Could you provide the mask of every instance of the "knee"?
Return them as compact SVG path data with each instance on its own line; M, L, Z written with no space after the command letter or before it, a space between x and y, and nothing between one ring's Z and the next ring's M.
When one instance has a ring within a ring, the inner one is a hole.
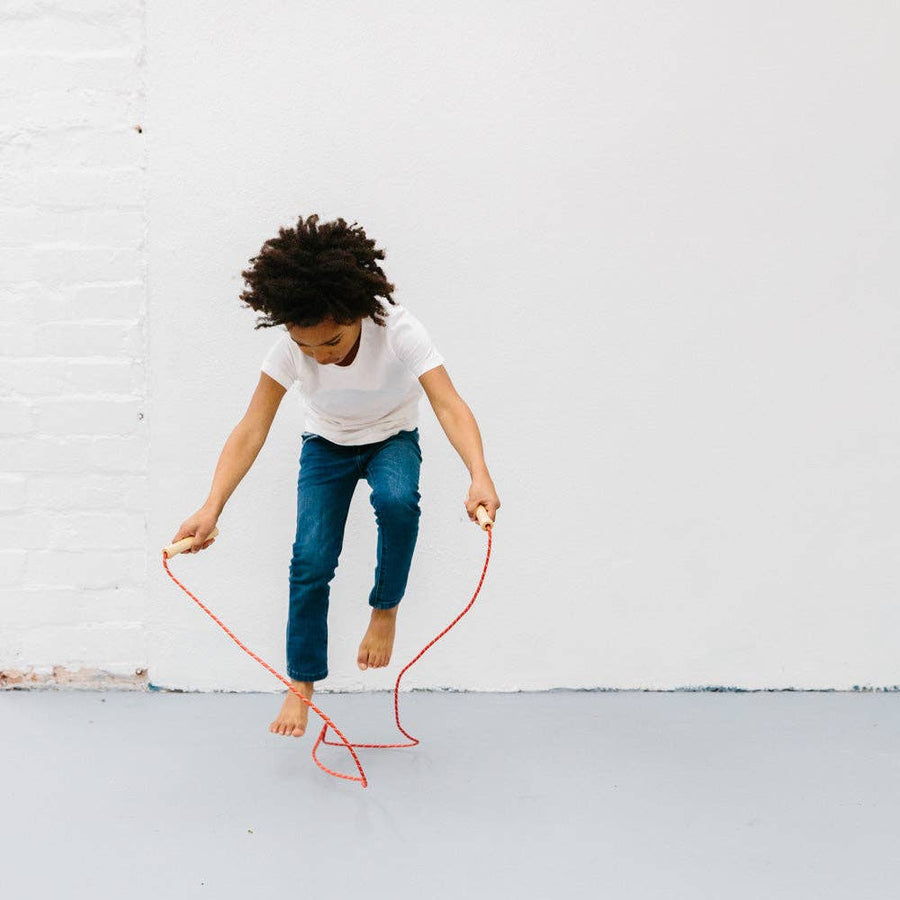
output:
M337 566L337 555L331 549L310 541L303 541L294 543L292 558L290 565L290 576L292 581L306 583L328 583L334 576Z
M414 487L395 486L390 488L377 490L372 493L371 501L379 520L389 519L396 521L415 522L420 517L421 511L419 506L420 494Z

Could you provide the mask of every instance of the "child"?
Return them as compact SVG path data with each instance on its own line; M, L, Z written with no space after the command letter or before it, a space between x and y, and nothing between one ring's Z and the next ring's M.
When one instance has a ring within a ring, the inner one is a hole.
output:
M209 547L215 540L209 537L225 504L259 454L285 391L297 380L306 411L297 488L297 525L290 570L286 651L288 678L305 697L312 698L314 682L327 677L327 618L330 583L337 567L350 501L358 480L367 479L378 527L376 579L369 596L372 618L358 650L357 663L360 669L385 667L391 659L398 606L405 590L418 531L420 453L417 427L419 402L423 388L445 433L469 470L471 481L465 505L471 520L481 504L493 520L500 503L486 465L478 425L465 401L457 394L438 354L421 322L391 298L393 287L376 261L385 255L355 222L350 226L342 219L317 225L319 216L312 215L267 241L242 275L249 286L239 298L262 315L254 328L283 326L284 331L262 361L260 378L246 413L228 437L217 464L210 493L202 507L184 521L172 541L194 536L192 553ZM289 690L280 711L268 729L273 733L298 737L305 733L309 707Z

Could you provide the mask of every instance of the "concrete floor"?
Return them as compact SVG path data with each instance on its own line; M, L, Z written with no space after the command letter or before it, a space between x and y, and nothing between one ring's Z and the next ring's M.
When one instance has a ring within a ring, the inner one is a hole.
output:
M370 788L323 775L310 759L311 740L272 736L266 729L281 702L277 694L202 694L11 690L0 693L0 804L0 882L4 898L247 898L267 894L345 898L588 898L724 900L790 898L876 900L900 896L900 693L723 693L565 692L498 694L416 692L401 696L401 720L423 743L413 750L361 750ZM393 741L391 694L319 694L320 705L353 740ZM325 760L350 772L346 751L325 748Z

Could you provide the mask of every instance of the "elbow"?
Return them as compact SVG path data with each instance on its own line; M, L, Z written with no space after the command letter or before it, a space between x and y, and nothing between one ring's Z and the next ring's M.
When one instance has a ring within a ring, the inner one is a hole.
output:
M436 416L441 423L456 418L467 409L466 405L459 396L444 399L431 403Z

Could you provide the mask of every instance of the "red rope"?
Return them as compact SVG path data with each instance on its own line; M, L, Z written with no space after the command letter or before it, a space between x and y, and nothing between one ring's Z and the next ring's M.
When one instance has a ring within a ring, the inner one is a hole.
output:
M320 769L335 777L360 783L363 788L369 785L355 748L406 748L415 746L421 742L407 732L400 723L399 710L399 686L404 674L414 664L439 640L447 634L471 608L480 591L485 578L492 548L492 527L487 527L488 542L485 562L478 585L469 603L455 619L417 654L399 673L394 687L394 709L396 726L410 741L406 743L383 744L350 743L329 717L299 691L283 676L243 644L211 611L174 576L169 568L167 557L163 550L163 565L172 580L189 596L247 653L280 680L323 720L323 727L312 749L312 757ZM323 743L332 746L343 746L349 751L359 772L358 776L337 772L324 765L318 758L317 749ZM330 727L341 741L330 741L325 738Z

